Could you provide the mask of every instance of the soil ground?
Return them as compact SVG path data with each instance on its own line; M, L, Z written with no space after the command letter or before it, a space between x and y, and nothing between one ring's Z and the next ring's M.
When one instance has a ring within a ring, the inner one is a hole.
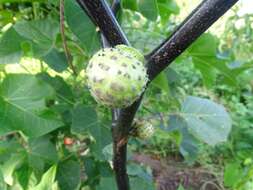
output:
M183 163L182 161L173 159L172 158L160 159L153 156L141 154L136 154L132 157L135 162L143 164L150 167L152 171L154 179L157 185L157 190L177 190L180 184L187 190L219 190L224 189L219 186L218 181L214 175L209 171L200 166L189 166Z

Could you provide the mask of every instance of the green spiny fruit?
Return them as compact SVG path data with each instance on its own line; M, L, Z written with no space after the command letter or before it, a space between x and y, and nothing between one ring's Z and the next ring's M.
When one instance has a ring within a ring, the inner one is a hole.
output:
M152 123L151 122L142 120L143 121L135 121L135 122L131 131L130 134L135 137L139 138L143 140L150 138L154 133L154 128Z
M147 71L144 65L144 59L143 55L133 48L123 45L119 45L114 48L106 48L99 51L92 57L86 69L88 86L92 95L98 103L114 108L121 108L126 107L130 105L141 95L145 88L146 84L148 80L147 75Z
M121 50L123 52L127 54L132 56L132 57L137 59L138 60L143 63L144 61L144 57L139 51L134 48L124 45L117 45L116 48Z

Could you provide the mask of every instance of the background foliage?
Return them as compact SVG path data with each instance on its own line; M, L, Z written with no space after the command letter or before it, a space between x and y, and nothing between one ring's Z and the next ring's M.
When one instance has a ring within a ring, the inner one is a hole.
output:
M64 4L65 18L64 26L67 44L72 58L66 58L60 31L59 14L59 1L47 0L28 1L5 0L0 2L0 153L0 189L5 190L72 190L81 189L85 190L116 189L111 166L112 154L110 127L110 110L97 104L90 95L86 86L86 79L84 69L91 55L101 47L99 32L75 1L65 0ZM220 189L246 190L253 188L253 162L252 158L253 140L253 71L252 42L253 36L252 15L248 14L241 16L237 14L238 8L234 8L222 21L223 32L215 32L214 28L204 34L165 71L156 78L148 89L136 120L149 120L156 128L155 136L147 141L130 139L128 165L128 172L132 189L155 189L150 168L136 164L133 160L133 155L139 152L154 155L159 158L168 157L174 159L180 156L180 161L192 165L200 165L207 169L217 178ZM161 0L121 0L122 9L117 16L132 45L144 53L148 53L166 38L184 17L183 10L189 8L187 1ZM67 66L72 62L77 75ZM178 189L188 188L181 184Z

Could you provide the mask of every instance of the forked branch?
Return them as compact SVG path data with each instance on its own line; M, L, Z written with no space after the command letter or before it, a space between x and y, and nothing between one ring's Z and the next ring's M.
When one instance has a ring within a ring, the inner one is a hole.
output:
M204 0L183 22L174 32L171 36L155 49L148 55L146 56L148 60L148 65L147 63L149 77L151 81L152 80L186 49L202 34L215 22L228 10L239 0Z
M177 57L186 49L217 20L239 0L204 0L182 23L169 38L156 48L148 55L146 57L148 73L150 81L152 80L172 62ZM120 110L118 114L114 115L117 120L113 122L113 128L114 158L113 162L118 188L120 190L130 190L126 168L127 144L128 140L129 130L142 99L142 95L134 104L129 107ZM112 47L113 46L119 44L129 44L127 39L109 7L104 0L77 0L85 12L90 16L94 23L98 26L105 37Z

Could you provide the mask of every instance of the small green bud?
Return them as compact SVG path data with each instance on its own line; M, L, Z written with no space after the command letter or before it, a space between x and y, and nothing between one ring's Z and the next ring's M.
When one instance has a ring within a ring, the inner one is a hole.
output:
M148 121L136 121L134 124L132 129L130 133L133 136L139 138L143 140L147 139L153 136L154 132L155 131L152 123Z

